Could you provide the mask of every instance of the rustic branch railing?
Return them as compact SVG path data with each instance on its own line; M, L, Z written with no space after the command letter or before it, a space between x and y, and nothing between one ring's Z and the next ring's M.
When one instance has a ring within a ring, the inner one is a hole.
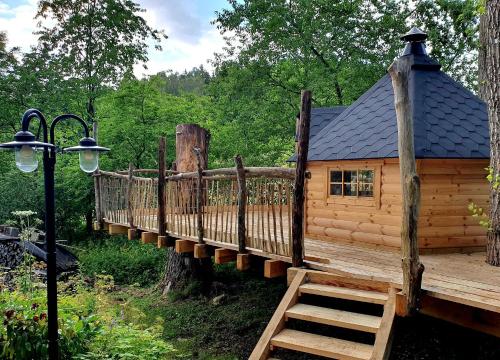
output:
M255 249L282 256L291 257L291 217L295 170L286 168L243 168L244 176L246 206L239 206L238 202L241 197L238 179L238 172L236 167L202 171L202 181L198 182L199 172L173 174L165 177L165 231L172 236L192 238L199 241L200 215L204 240L237 245L239 249ZM136 170L129 172L101 172L95 176L100 176L100 204L105 221L137 228L146 231L158 231L158 178L135 177ZM243 220L245 238L238 234ZM201 189L197 190L200 183Z

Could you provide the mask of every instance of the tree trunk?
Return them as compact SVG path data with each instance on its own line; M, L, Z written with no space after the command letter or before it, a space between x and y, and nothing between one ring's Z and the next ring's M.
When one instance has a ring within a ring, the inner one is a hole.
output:
M486 53L485 66L485 99L488 105L488 110L490 130L490 165L493 176L493 179L490 191L490 228L488 232L487 253L486 262L495 266L500 266L500 188L499 184L500 180L500 0L487 0L485 8L485 14L481 17L484 22L481 26L485 35L480 38L486 43L481 44Z
M483 101L487 102L487 98L486 93L487 93L486 84L486 62L487 57L486 52L486 38L487 34L486 23L486 19L485 14L481 14L480 17L479 36L478 59L478 95Z
M165 224L166 220L165 187L166 186L165 179L166 161L165 163L166 155L166 138L162 136L160 139L158 153L158 211L157 215L158 219L158 236L166 236L166 228Z
M293 197L292 212L292 266L297 267L303 266L304 262L304 217L305 195L305 176L307 163L309 143L311 112L312 93L308 89L301 92L301 105L298 131L298 135L296 168L296 172Z
M177 254L174 249L170 248L168 250L164 274L161 284L164 293L184 287L188 283L193 280L202 282L202 286L207 289L211 282L213 274L212 258L195 259L192 254ZM208 158L208 151L210 136L208 131L194 124L181 124L176 127L176 170L180 172L190 172L197 171L197 160L194 148L200 149L200 163L204 170L207 168ZM186 197L189 199L196 194L191 194L191 197Z
M406 297L406 313L410 315L418 310L419 305L422 277L424 266L420 263L419 256L417 229L420 203L420 180L416 171L413 126L413 114L409 94L409 80L411 68L411 57L403 56L395 61L388 70L391 77L394 90L394 97L397 120L398 134L398 147L401 183L402 189L402 210L401 243L403 279L403 293Z

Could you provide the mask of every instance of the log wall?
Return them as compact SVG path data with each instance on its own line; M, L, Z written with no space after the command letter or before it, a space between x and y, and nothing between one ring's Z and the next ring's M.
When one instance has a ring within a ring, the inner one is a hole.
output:
M307 168L311 174L311 178L307 182L306 219L306 237L328 241L338 240L396 247L400 247L401 215L401 187L399 173L399 165L397 159L380 159L376 160L341 161L310 161ZM477 219L471 216L468 206L471 201L480 206L487 207L489 188L484 168L488 167L488 160L426 160L417 160L417 171L421 180L421 204L418 234L420 248L449 248L479 246L484 246L486 239L486 229L480 226ZM328 170L337 167L348 169L363 168L375 168L375 195L373 200L349 198L328 198ZM380 186L378 194L376 186Z
M489 160L467 160L463 159L451 160L426 159L419 161L418 171L421 179L421 205L418 231L420 248L437 248L483 246L486 244L486 229L479 224L479 219L472 217L468 207L471 202L486 209L488 205L489 191L489 185L486 179L487 173L485 169L489 164Z

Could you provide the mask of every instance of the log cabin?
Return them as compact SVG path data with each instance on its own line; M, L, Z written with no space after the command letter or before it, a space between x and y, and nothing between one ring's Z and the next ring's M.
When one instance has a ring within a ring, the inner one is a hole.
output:
M397 248L401 245L401 209L402 195L398 159L398 133L393 90L390 75L386 74L349 107L316 108L312 110L309 151L307 166L312 178L307 182L306 218L305 237L327 241L343 241L372 244ZM414 133L414 143L417 168L421 183L421 207L418 228L419 249L483 249L486 241L486 231L468 209L470 202L486 209L488 200L489 186L486 179L489 160L489 134L486 104L470 91L441 70L441 65L427 54L425 46L426 35L417 31L406 34L402 39L407 42L402 56L411 56L412 62L409 84Z

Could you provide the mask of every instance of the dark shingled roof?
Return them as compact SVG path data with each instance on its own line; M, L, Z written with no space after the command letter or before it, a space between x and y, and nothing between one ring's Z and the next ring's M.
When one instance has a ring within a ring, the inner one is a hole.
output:
M490 154L488 122L486 104L472 93L450 77L439 70L439 65L427 55L411 53L405 56L412 56L413 65L409 81L414 123L415 153L417 158L488 158ZM390 75L386 75L334 120L330 122L310 140L308 160L330 160L388 158L398 157L397 141L398 137L393 90ZM312 116L313 123L320 123L315 118L321 113L327 113L329 109L315 109Z
M335 106L337 107L323 108L313 108L311 111L310 137L311 140L315 136L327 125L333 120L339 116L348 106Z

